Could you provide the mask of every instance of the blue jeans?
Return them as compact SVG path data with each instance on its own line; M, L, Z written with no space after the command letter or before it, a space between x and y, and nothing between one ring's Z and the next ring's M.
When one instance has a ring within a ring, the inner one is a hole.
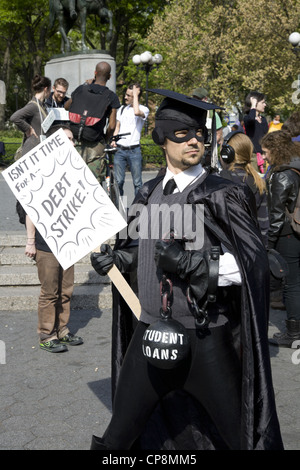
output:
M133 149L123 149L119 148L115 154L114 159L114 170L115 178L117 182L119 187L120 195L124 194L123 188L125 179L125 170L128 163L132 177L135 192L135 196L138 190L142 185L142 156L140 147L137 147Z

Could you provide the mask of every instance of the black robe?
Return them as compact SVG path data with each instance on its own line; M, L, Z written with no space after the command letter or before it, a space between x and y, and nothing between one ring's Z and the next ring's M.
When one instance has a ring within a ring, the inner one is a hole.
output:
M255 201L251 192L244 187L210 173L201 184L188 195L188 204L204 204L206 217L219 231L219 239L231 250L237 261L242 278L240 306L240 315L235 323L234 334L236 346L240 354L242 365L242 404L241 445L243 450L282 450L283 446L276 409L273 387L267 334L269 305L269 268L267 254L263 244L256 217ZM157 406L135 448L163 450L191 450L226 449L226 446L205 410L186 393L178 390L166 396ZM113 286L112 360L112 398L114 395L120 368L137 320L114 286ZM133 202L135 204L146 204L149 196L157 184L161 183L163 174L143 185ZM129 238L125 240L117 240L116 249L130 245L133 241ZM124 277L135 287L136 283L132 273ZM133 220L129 218L128 225Z

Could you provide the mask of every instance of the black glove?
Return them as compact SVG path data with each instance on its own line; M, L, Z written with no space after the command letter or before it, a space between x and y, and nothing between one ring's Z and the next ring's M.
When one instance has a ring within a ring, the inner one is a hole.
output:
M156 242L155 247L154 258L156 265L164 271L171 273L179 274L178 269L178 265L181 259L186 253L183 247L182 242L174 239L168 240L160 240Z
M127 249L121 250L115 250L114 252L108 244L102 244L100 253L92 253L90 258L92 265L97 273L103 276L105 276L112 267L114 263L118 269L123 273L132 271L137 267L137 262L138 246L134 246Z
M173 273L178 275L182 279L187 279L191 288L191 289L197 300L199 300L203 297L207 290L208 284L208 268L207 255L196 251L185 251L181 242L173 239L171 240L161 240L156 242L155 247L155 253L154 257L156 265L164 271L168 273Z
M101 252L99 253L92 253L90 257L91 261L91 263L96 272L102 276L105 276L113 266L114 263L113 254L111 247L107 244L103 244L102 246L101 244Z

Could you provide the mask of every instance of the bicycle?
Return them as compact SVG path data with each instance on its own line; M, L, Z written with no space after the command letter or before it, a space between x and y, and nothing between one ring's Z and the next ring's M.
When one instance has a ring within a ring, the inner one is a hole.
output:
M131 134L131 132L127 133L115 135L110 138L109 142L104 149L105 176L105 181L103 181L102 186L106 191L112 201L119 210L124 208L120 196L118 184L115 178L113 168L113 162L112 155L118 150L117 147L111 147L111 143L114 141L116 142L126 136Z

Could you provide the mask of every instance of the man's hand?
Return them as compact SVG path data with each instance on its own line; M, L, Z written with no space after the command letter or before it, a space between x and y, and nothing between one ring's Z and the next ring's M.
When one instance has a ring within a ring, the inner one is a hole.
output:
M137 97L138 99L140 92L140 88L135 85L134 84L132 89L133 91L133 96Z
M164 271L171 273L177 273L179 263L182 258L186 253L181 243L174 239L169 240L160 240L156 242L155 247L155 252L154 257L156 265Z
M25 249L25 255L30 258L33 259L35 259L36 255L36 247L34 241L35 240L27 240L26 246Z
M104 276L106 275L113 266L114 263L112 250L110 246L108 244L104 244L102 245L101 246L101 252L99 253L92 253L90 257L92 266L99 275Z
M256 100L258 99L254 97L250 97L251 107L252 109L256 109L258 100Z
M100 253L92 253L90 257L92 265L98 274L105 276L114 265L123 273L135 271L137 264L138 246L134 246L123 249L113 251L108 244L102 244Z
M157 266L167 273L173 273L178 275L182 279L186 279L196 299L199 300L205 295L208 285L208 263L206 259L206 254L195 251L185 251L182 244L182 241L172 239L170 240L161 240L156 242L154 258Z

